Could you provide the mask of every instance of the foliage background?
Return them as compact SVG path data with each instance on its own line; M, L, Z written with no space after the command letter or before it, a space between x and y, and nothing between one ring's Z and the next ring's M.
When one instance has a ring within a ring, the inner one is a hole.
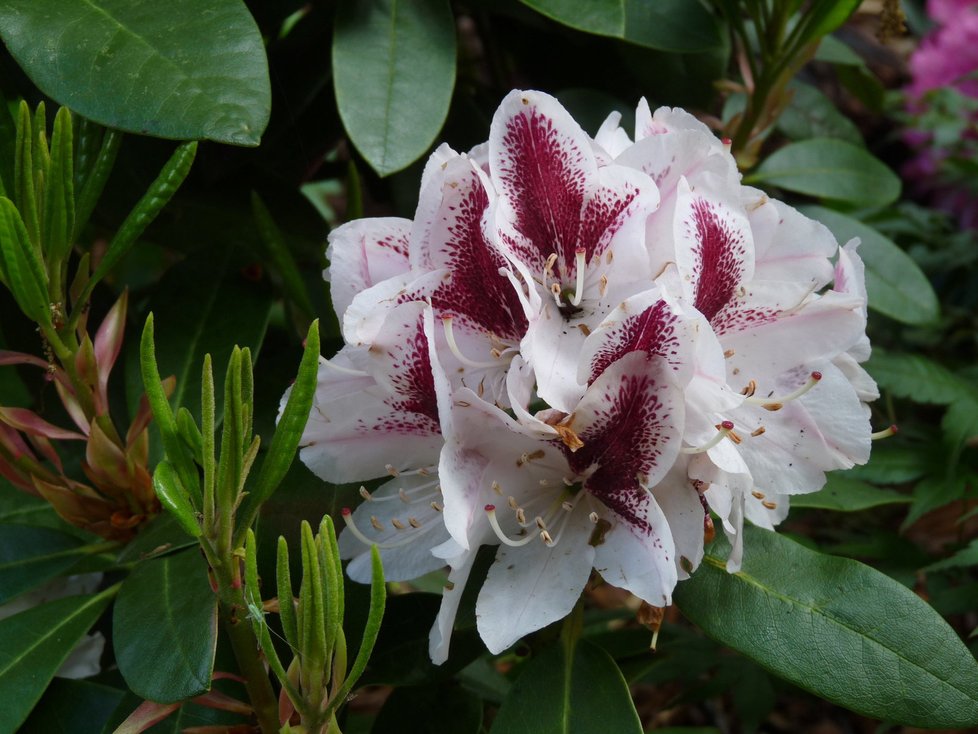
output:
M907 81L905 59L928 23L921 4L904 3L910 30L893 32L893 2L866 2L819 44L796 54L788 76L761 94L742 87L741 42L724 21L759 3L664 1L654 4L525 0L314 2L251 0L245 4L261 35L257 47L241 2L169 2L166 24L184 24L183 51L193 64L213 57L220 78L186 107L167 106L180 81L149 64L139 79L65 44L44 58L42 38L60 39L69 21L99 49L96 21L43 14L54 0L0 2L0 89L7 100L59 102L98 122L128 130L106 189L75 249L96 259L174 149L173 139L202 139L191 174L165 209L94 293L90 312L99 319L126 288L129 292L128 329L111 396L121 415L133 415L142 391L137 340L147 313L154 312L160 374L178 376L172 403L200 417L199 365L209 352L220 374L236 343L256 354L255 431L270 440L281 393L293 378L308 324L319 317L324 355L342 344L322 275L328 229L357 216L413 215L424 155L441 140L462 151L486 139L493 109L512 87L553 92L592 135L609 110L622 110L627 124L636 101L687 107L731 134L749 181L800 207L832 228L841 241L860 235L869 271L873 373L884 392L873 414L877 426L899 423L899 435L875 446L871 464L831 478L826 491L797 500L782 532L809 548L869 563L926 599L978 651L978 559L975 444L978 434L975 235L903 189L895 174L912 155L899 133L909 123L940 131L967 110L967 99L952 97L945 116L910 120L898 89ZM655 655L626 598L608 586L588 591L581 669L595 672L611 658L625 677L644 730L679 732L863 732L910 731L852 714L773 676L755 662L709 639L674 609L668 611ZM488 659L474 631L473 599L466 599L449 663L437 670L427 660L427 636L442 579L427 578L394 591L362 691L340 719L346 732L400 732L408 719L432 732L488 732L504 701L526 697L526 680L553 665L555 630L544 630L499 659ZM110 639L100 676L83 682L55 678L35 707L23 731L111 732L146 695L132 679L163 677L148 671L123 676L126 640L156 633L196 640L194 609L206 608L207 590L193 554L175 552L195 543L162 514L120 555L86 557L63 572L105 569L108 583L126 578L130 599L158 601L159 579L140 581L141 555L150 552L197 569L200 604L169 614L172 627L153 630L144 612L104 614L93 624ZM280 490L261 509L258 546L270 549L280 534L297 547L300 519L313 521L357 500L356 487L327 488L296 462ZM52 389L36 369L7 367L0 370L0 405L31 408L53 423L67 423ZM61 522L45 503L17 492L0 478L0 522L48 528L92 540ZM0 347L39 355L38 336L9 293L0 289ZM600 689L575 694L579 731L635 730L627 714L608 719ZM153 732L248 719L188 703ZM753 131L738 127L736 114L759 99L780 101ZM351 640L366 606L366 589L347 584ZM228 650L218 642L216 670L235 669ZM67 472L79 472L80 455L65 444ZM273 578L274 557L259 556L261 576ZM818 657L809 640L797 639L797 656ZM857 3L831 3L844 21ZM241 697L238 684L219 681L222 691ZM163 456L159 439L151 433L154 462ZM497 725L493 732L550 729ZM267 55L269 87L263 87L262 47ZM9 125L0 155L10 154ZM15 544L9 530L0 546ZM17 26L28 15L37 26Z

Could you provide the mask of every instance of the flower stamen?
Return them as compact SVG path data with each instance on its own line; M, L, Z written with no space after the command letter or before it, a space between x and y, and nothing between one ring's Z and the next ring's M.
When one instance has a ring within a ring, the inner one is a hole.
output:
M758 405L770 411L775 411L781 409L784 404L800 398L812 389L822 378L822 374L817 371L813 371L810 375L809 380L799 388L784 396L772 398L759 398L751 395L746 398L745 402L751 404Z
M484 507L490 525L500 541L506 545L513 547L520 547L531 542L536 538L535 534L528 535L519 540L515 540L509 537L501 528L497 519L494 505L489 504Z
M683 447L680 453L689 454L695 454L704 453L718 444L725 438L733 434L734 423L728 420L716 425L718 432L710 441L699 447Z
M580 304L583 296L586 267L586 248L580 247L575 250L576 274L576 283L575 294L571 301L571 305L576 307Z
M429 523L426 527L414 518L409 519L412 527L419 529L418 533L409 533L397 541L383 542L371 539L360 530L353 521L351 508L345 507L340 512L347 527L356 538L367 546L375 545L380 549L390 549L406 545L437 526L437 523ZM383 530L383 526L377 527L380 523L373 515L370 522L378 531Z
M454 356L464 365L477 369L482 369L493 368L499 365L495 362L479 362L466 357L461 351L454 337L453 324L453 317L449 316L442 316L441 318L448 347Z
M885 429L877 432L872 432L870 438L873 440L878 440L890 437L899 432L898 426L895 423Z

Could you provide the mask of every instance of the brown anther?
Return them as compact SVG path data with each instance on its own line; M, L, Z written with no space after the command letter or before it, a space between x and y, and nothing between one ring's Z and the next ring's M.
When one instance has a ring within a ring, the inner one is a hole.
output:
M497 481L493 481L491 485L492 491L501 496L502 492L501 487Z
M543 520L539 515L535 519L535 523L540 530L546 530L547 527Z
M553 545L553 540L547 530L541 530L540 537L547 546Z
M692 482L693 487L698 493L702 494L709 489L710 483L695 478Z
M742 443L742 439L736 432L731 430L728 434L728 437L733 443L738 445Z
M526 523L525 511L521 507L517 507L515 513L516 511L516 516L517 522L521 525L525 525Z
M706 514L704 517L704 543L707 544L712 542L715 537L715 527L712 519L710 515Z
M770 510L773 510L777 508L777 504L776 502L768 501L763 501L762 504L764 507Z
M568 447L571 452L575 452L584 446L584 443L569 425L556 425L554 427L563 443Z
M723 354L724 358L728 359L734 356L735 354L735 350L731 349L727 350L725 350Z
M766 495L758 490L754 490L751 494L756 498L760 500L764 499Z
M439 503L433 500L430 504L431 508L437 512L442 512L443 510L443 506Z
M407 527L402 522L395 518L391 520L391 523L395 529L399 530L403 530Z
M608 279L606 275L602 275L599 281L599 294L602 298L604 296L607 289L608 283Z
M450 581L446 582L443 588L447 591L453 591L455 587L454 583Z
M783 406L783 404L778 402L774 402L776 403L772 403L764 404L762 407L767 410L773 412L780 410Z
M750 380L745 388L740 393L746 397L751 397L755 394L757 386L756 381Z
M375 530L380 531L384 530L383 526L377 518L378 517L371 515L370 520L371 524Z
M585 337L589 336L591 333L591 331L587 325L582 323L583 324L579 324L577 328L583 333Z
M410 517L409 516L408 521L411 527L416 529L421 527L421 523L414 517Z
M758 437L766 432L765 426L760 426L750 433L751 437Z
M514 497L510 496L507 501L510 508L514 511L520 508Z

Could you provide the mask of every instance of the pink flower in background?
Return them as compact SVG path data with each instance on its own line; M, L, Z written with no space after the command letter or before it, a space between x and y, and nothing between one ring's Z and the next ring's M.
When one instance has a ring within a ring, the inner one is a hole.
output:
M939 25L924 38L909 60L913 80L907 89L912 98L918 99L927 91L952 85L967 96L978 97L978 79L968 77L978 70L978 0L929 0L927 7L928 13Z
M978 192L973 181L954 173L952 166L955 158L973 162L978 152L978 137L975 133L975 124L978 120L978 105L967 108L962 99L978 99L978 0L930 0L927 6L928 14L939 24L921 42L908 61L913 78L906 88L908 110L915 118L915 126L905 130L903 136L906 143L916 150L916 155L903 166L902 174L917 195L930 201L935 207L956 217L964 228L978 228Z

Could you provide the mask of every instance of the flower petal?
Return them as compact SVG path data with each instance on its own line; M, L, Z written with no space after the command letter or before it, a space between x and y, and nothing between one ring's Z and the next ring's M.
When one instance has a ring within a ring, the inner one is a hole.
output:
M671 593L677 581L677 561L672 533L664 513L651 493L643 491L643 496L634 511L641 516L644 529L640 529L635 523L615 513L606 513L612 523L595 551L595 568L608 583L627 590L652 605L662 607L671 604Z
M586 134L561 105L552 97L541 92L513 90L503 101L491 122L489 156L493 182L505 205L503 220L506 225L503 237L516 259L526 264L534 272L539 272L553 251L563 263L574 263L581 216L586 196L597 175L597 164Z
M633 352L614 363L592 384L574 412L573 426L585 446L575 451L565 450L570 467L580 476L586 476L585 489L638 531L652 532L644 517L646 491L641 485L650 487L662 480L677 458L680 449L684 415L681 389L675 384L670 366L660 358L649 361L644 353Z
M476 614L479 633L491 653L499 654L523 636L562 618L572 610L589 577L596 550L588 543L593 527L582 508L577 508L569 517L561 539L553 548L536 541L520 547L500 546L494 562L490 568L476 604Z
M412 221L406 219L390 217L355 220L340 226L329 233L327 254L330 264L324 275L331 285L331 294L335 311L341 318L356 294L390 277L408 271L408 239Z

